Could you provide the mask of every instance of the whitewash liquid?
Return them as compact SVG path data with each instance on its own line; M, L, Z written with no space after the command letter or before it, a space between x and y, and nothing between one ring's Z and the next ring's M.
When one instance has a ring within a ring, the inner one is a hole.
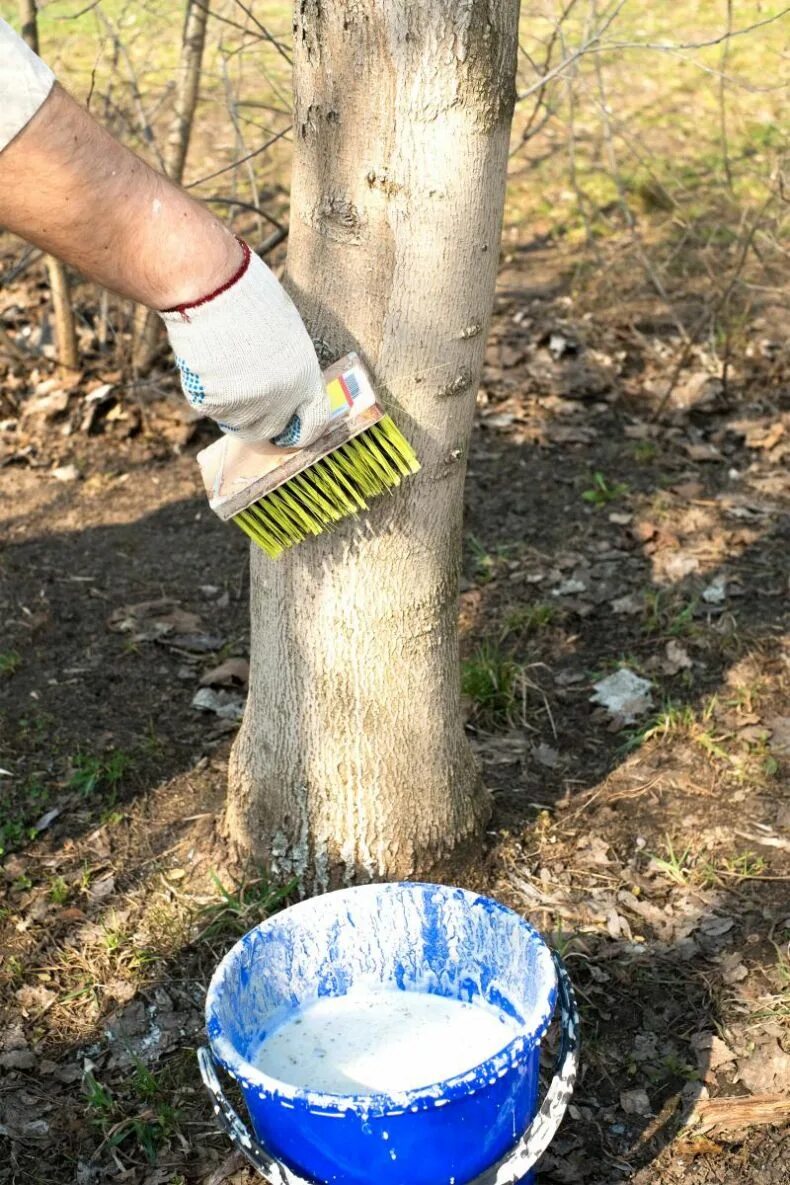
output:
M299 1087L332 1094L363 1094L400 1092L426 1086L466 1072L502 1050L522 1029L514 1020L492 1009L430 994L379 989L353 992L338 998L323 998L289 1017L262 1042L252 1059L255 1065L270 1076Z

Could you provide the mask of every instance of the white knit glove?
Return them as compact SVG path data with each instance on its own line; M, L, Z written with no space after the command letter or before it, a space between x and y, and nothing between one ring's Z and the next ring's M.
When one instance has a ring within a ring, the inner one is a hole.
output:
M329 405L312 341L291 299L263 261L243 243L244 260L237 274L224 286L199 302L161 312L181 377L183 391L191 405L217 421L221 429L248 442L271 440L282 446L303 446L322 434L329 418Z

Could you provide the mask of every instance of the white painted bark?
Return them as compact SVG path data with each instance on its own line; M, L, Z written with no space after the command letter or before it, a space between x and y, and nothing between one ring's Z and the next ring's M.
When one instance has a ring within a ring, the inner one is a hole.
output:
M466 457L497 268L515 73L518 0L295 0L295 142L287 282L327 360L355 347L369 363L384 401L419 453L423 471L363 517L275 562L252 550L252 669L248 707L231 761L226 828L240 850L314 890L344 882L421 875L480 834L490 810L464 733L460 701L457 631L457 591Z

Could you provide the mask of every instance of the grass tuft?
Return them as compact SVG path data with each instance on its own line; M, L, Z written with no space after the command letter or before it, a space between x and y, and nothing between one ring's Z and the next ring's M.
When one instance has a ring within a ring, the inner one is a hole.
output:
M468 659L462 663L462 691L471 703L473 722L483 729L492 731L510 726L522 716L525 691L525 680L523 667L489 643L483 645Z

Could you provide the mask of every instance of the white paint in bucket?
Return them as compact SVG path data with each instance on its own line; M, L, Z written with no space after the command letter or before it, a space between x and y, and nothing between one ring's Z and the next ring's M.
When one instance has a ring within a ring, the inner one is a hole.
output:
M336 1095L389 1093L412 1090L455 1077L492 1058L522 1032L522 1026L499 1010L423 992L363 989L342 996L321 998L287 1017L260 1045L250 1059L257 1068L274 1078L295 1086Z

